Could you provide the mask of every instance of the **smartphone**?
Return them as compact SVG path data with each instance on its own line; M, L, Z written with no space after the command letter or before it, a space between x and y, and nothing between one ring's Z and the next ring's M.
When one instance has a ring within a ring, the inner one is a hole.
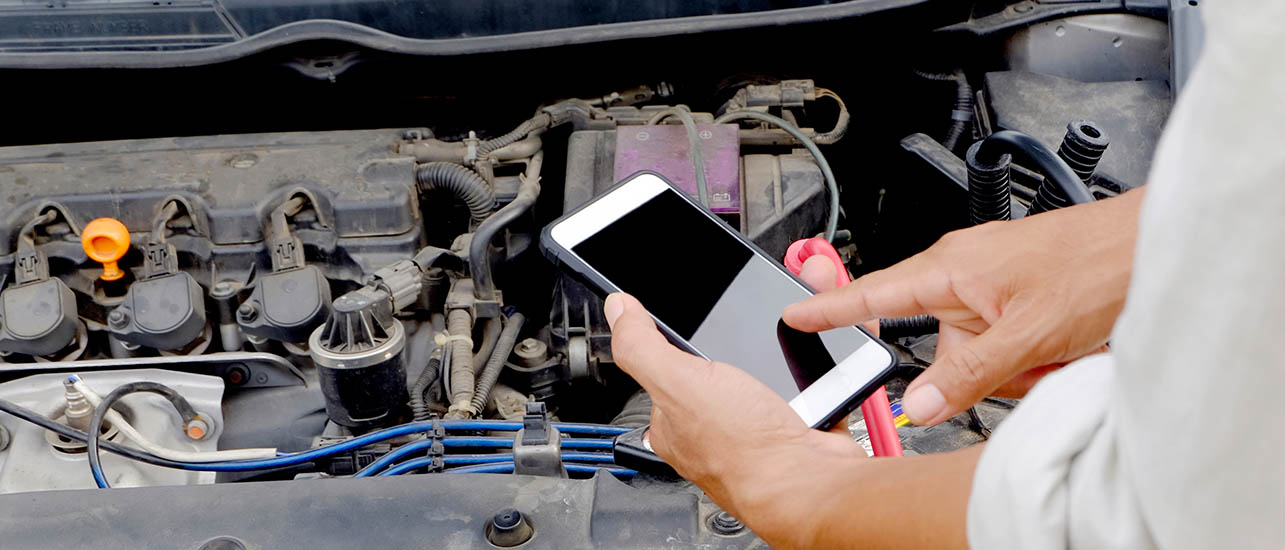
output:
M783 308L810 296L815 292L760 249L658 174L641 171L549 225L541 233L541 246L547 256L603 293L622 291L634 296L649 310L657 325L675 345L703 358L725 362L741 368L781 395L809 426L825 430L846 417L893 372L896 356L888 346L856 326L843 327L813 334L794 330L782 321Z

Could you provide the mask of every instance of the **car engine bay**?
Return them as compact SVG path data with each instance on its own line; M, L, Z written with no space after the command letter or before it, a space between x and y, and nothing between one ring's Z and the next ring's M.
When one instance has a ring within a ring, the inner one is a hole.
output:
M536 239L547 223L639 170L654 170L695 195L693 150L703 159L711 210L778 260L793 241L822 234L835 218L834 245L855 277L921 252L948 231L1115 195L1144 183L1152 152L1190 58L1169 2L979 2L979 6L894 1L856 14L711 30L425 56L324 34L223 59L148 67L68 61L39 66L40 53L76 54L47 43L0 50L6 105L33 112L9 120L0 139L0 400L13 405L0 418L0 526L7 546L217 548L345 547L758 548L766 545L687 481L616 465L612 440L648 423L651 401L614 363L600 296L541 257ZM1017 401L991 399L941 426L900 428L907 454L942 452L981 442ZM893 398L934 358L935 319L883 319L880 336L898 350L900 366L888 389ZM1013 131L1074 170L1075 190L1047 163L1003 140ZM700 266L675 266L672 285L701 275ZM859 441L866 433L858 413L848 427Z

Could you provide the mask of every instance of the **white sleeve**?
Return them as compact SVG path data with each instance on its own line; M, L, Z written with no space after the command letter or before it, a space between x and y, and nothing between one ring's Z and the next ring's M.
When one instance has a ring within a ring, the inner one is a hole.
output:
M1199 65L1175 108L1157 152L1142 213L1130 296L1113 334L1113 353L1078 361L1040 383L997 431L979 460L968 511L968 537L972 547L1066 548L1211 548L1235 545L1285 549L1285 365L1285 30L1285 1L1222 0L1206 12L1208 39Z

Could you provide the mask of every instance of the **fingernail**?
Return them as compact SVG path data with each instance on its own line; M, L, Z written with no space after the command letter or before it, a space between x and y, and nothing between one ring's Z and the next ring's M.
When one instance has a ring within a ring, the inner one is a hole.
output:
M624 308L624 304L619 294L613 293L606 298L604 305L604 315L609 326L614 328L615 322L623 312Z
M946 406L946 400L942 392L934 384L925 384L912 390L903 397L902 408L910 421L918 425L926 425L940 415Z

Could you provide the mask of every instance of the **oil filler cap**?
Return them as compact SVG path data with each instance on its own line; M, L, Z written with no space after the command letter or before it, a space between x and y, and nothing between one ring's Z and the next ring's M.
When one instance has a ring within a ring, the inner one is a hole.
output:
M98 218L89 223L82 231L82 246L86 254L90 259L103 264L103 272L100 278L104 281L116 281L124 277L125 272L120 269L117 262L130 250L130 235L128 230L122 222L113 218Z

